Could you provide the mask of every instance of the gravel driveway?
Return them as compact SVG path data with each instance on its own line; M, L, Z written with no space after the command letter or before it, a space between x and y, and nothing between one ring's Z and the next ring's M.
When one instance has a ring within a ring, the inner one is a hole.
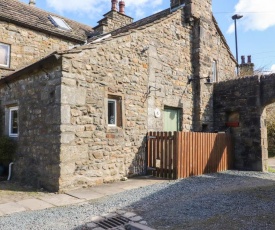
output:
M147 221L149 226L158 229L271 229L275 229L275 174L267 173L228 171L223 173L212 174L180 180L163 183L132 190L104 198L88 203L33 212L29 211L4 217L0 217L0 229L6 230L11 229L29 230L34 229L85 229L85 223L89 222L93 216L99 215L120 209L134 212L142 216Z

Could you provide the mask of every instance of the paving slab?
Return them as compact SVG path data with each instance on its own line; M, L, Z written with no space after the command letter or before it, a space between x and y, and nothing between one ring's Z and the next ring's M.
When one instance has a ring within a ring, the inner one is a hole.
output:
M90 189L75 189L77 190L73 190L66 193L67 194L71 196L75 197L79 199L90 200L97 199L102 197L106 195L97 192Z
M18 204L15 202L11 202L4 204L0 204L0 212L4 214L10 214L18 212L26 211L26 209L22 206Z
M40 210L49 208L54 207L53 205L41 200L33 198L34 199L27 199L20 201L16 202L20 205L30 210Z
M63 206L73 204L79 203L84 201L84 200L76 198L66 194L53 194L55 195L50 195L43 197L39 198L42 200L55 206Z
M89 189L90 191L99 193L100 194L107 195L111 195L119 193L125 191L123 188L118 187L118 183L113 183L115 184L101 185L103 186L94 187Z

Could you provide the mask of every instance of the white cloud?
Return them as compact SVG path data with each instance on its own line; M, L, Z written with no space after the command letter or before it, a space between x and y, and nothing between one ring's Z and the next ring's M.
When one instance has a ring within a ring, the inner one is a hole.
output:
M89 17L99 19L98 17L107 12L111 9L111 0L99 0L101 1L95 0L46 0L48 6L60 13L60 14L67 13L84 14L84 13L89 15ZM125 0L126 6L126 14L135 18L135 19L139 19L145 15L145 10L148 10L148 8L152 8L152 10L159 6L163 3L163 0Z
M271 73L275 73L275 65L274 63L271 67L271 71L270 69Z
M273 26L275 26L275 19L274 15L275 7L275 1L273 0L239 0L236 6L235 7L235 13L238 13L244 15L243 19L238 20L238 26L240 25L242 27L246 30L257 30L262 31L267 29ZM234 26L232 23L227 32L230 33L234 32Z

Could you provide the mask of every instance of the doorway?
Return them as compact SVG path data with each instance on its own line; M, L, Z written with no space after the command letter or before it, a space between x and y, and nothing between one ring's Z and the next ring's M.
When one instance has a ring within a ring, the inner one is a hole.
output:
M181 109L179 108L168 107L164 107L164 131L167 132L181 131Z

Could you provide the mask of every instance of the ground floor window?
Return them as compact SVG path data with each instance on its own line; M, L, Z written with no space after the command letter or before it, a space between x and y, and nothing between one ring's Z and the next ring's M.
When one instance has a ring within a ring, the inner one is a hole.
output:
M17 106L15 107L10 107L9 110L9 136L12 137L17 137L19 133L18 118L18 108Z
M122 127L122 99L120 96L112 95L108 95L108 126L118 127Z
M0 68L1 66L4 67L8 67L6 68L10 67L10 45L2 43L0 43Z

